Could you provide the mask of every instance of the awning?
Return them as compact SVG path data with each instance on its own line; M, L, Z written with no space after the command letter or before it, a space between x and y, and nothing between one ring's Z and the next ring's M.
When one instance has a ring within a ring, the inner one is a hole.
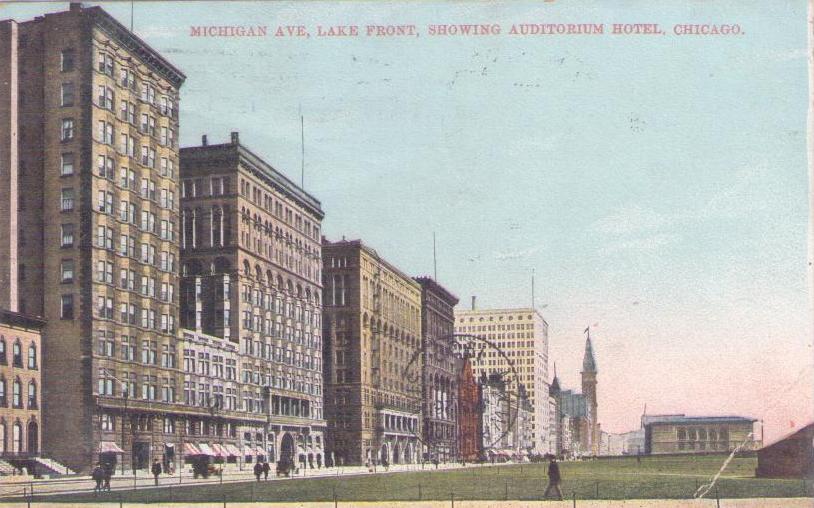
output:
M200 450L200 454L210 456L215 456L215 454L208 444L204 443L201 443L197 445Z
M233 456L237 457L242 455L240 451L235 445L231 444L226 444L224 445L227 451L229 456Z
M99 447L99 453L124 453L124 450L119 447L115 442L109 441L101 441Z
M225 447L222 445L217 443L213 443L212 445L212 449L215 454L216 457L227 457L229 454Z
M184 455L201 455L201 451L197 449L195 445L191 443L185 442L183 447L184 451Z

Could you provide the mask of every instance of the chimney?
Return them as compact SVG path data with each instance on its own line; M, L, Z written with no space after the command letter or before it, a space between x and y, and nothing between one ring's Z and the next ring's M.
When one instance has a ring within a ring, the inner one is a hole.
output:
M473 295L471 301L471 310L476 310L476 297L477 296Z
M201 138L201 145L205 147L205 146L209 146L208 145L207 135L203 134Z
M231 143L234 144L239 144L239 134L237 131L233 131L232 133L231 131Z
M81 11L83 6L81 2L70 2L69 9L72 13L73 12Z

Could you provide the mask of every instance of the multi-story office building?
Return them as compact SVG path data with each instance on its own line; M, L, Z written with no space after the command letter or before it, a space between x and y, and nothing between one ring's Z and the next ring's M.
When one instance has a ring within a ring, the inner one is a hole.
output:
M422 450L427 460L438 460L442 462L456 460L458 456L458 449L456 425L458 406L457 398L458 390L457 383L456 360L453 346L454 308L459 299L430 277L420 277L416 279L422 287L422 336L422 389L423 409Z
M215 383L204 397L219 408L242 411L248 419L241 425L254 428L239 435L245 448L260 449L270 461L291 461L313 467L323 465L323 416L321 264L321 205L318 201L240 143L238 133L233 132L229 143L209 145L205 136L200 146L181 149L181 240L182 250L181 321L183 328L213 336L238 347L237 367L238 382ZM263 419L267 430L260 430L253 421ZM230 389L233 402L222 401Z
M5 473L9 462L21 468L30 457L38 455L41 451L41 437L42 421L40 408L41 386L41 329L44 324L41 320L10 311L0 309L0 472Z
M48 14L26 22L2 21L2 83L11 83L0 91L0 131L2 147L15 147L17 152L2 156L17 177L17 195L0 194L17 203L17 295L20 312L42 316L46 322L43 332L43 449L77 469L89 469L100 451L124 452L124 460L145 467L151 456L160 455L171 435L171 413L181 411L177 397L182 375L176 364L176 300L178 244L175 233L178 223L177 178L178 91L186 76L101 8L72 4L69 11ZM128 412L124 411L125 393L130 400ZM0 273L11 273L4 264ZM5 256L0 263L14 262Z
M422 383L421 326L421 285L386 261L359 240L343 241L323 241L324 288L325 300L323 330L325 341L326 417L329 422L328 448L338 463L359 464L367 461L392 464L414 462L420 459Z
M471 335L487 342L489 346L477 346L484 353L475 356L471 359L475 376L498 374L506 375L506 389L513 394L518 394L523 384L533 408L532 435L535 453L549 452L549 424L548 355L548 324L537 310L529 308L477 310L468 310L455 309L455 334ZM464 342L477 341L473 339L460 338Z

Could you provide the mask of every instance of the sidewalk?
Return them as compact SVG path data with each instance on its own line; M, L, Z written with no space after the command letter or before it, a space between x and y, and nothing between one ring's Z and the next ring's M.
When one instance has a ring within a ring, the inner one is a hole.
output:
M61 494L93 491L95 483L90 476L75 476L51 479L40 479L23 482L0 482L0 499L19 496L23 493L30 494L32 487L35 495ZM224 470L223 477L212 475L206 479L202 478L194 479L191 468L185 468L180 476L177 472L173 475L163 474L159 477L159 487L167 487L183 485L212 484L256 481L250 466L244 466L243 471L231 467ZM304 469L297 475L293 475L289 478L276 476L272 469L267 481L284 481L291 479L369 475L368 469L363 466L340 466L342 467L315 469ZM130 470L123 475L119 469L111 480L111 490L115 491L152 488L156 488L154 477L147 471L137 469L135 477ZM421 471L421 464L400 464L390 466L387 472L381 467L376 468L376 474ZM438 471L466 467L482 467L479 465L469 464L465 466L455 463L439 464ZM425 471L436 470L430 463L424 466ZM261 476L261 482L266 481Z

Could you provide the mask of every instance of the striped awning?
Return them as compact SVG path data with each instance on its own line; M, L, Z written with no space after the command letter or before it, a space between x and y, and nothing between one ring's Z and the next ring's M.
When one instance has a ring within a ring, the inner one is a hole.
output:
M213 456L215 456L215 454L208 444L204 443L201 443L197 445L202 455Z
M231 444L226 444L224 445L227 451L229 456L233 456L237 457L242 455L241 452L235 445Z
M115 442L109 441L101 441L99 445L99 453L124 453L124 450L118 446Z
M184 455L201 455L201 451L193 444L191 443L185 442L183 447L184 453Z
M222 445L217 443L213 443L211 447L216 457L227 457L229 454L225 447Z

